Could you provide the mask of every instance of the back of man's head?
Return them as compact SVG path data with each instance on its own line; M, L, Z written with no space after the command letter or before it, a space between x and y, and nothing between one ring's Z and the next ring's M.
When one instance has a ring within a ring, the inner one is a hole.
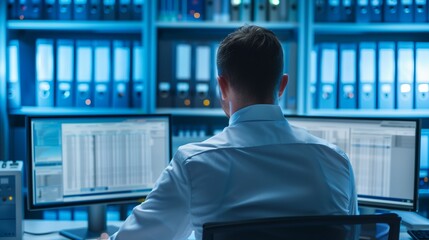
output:
M263 101L276 97L277 90L283 73L283 52L282 47L278 39L273 32L261 27L251 25L247 25L240 28L226 37L221 43L217 54L217 64L219 71L219 75L224 76L227 78L232 88L243 96L250 98L255 101Z

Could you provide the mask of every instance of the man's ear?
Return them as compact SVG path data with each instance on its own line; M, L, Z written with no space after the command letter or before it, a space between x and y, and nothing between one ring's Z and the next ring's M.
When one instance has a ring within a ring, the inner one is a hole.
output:
M220 91L222 96L221 95L222 100L226 100L228 97L229 83L224 76L218 76L217 79Z
M288 81L288 76L287 74L283 74L280 82L278 97L281 97L283 94L286 88Z

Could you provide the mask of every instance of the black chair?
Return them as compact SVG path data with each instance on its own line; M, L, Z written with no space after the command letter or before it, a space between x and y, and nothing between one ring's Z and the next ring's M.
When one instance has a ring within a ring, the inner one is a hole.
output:
M230 222L210 223L203 224L203 240L344 240L357 239L380 240L399 240L400 226L401 219L398 215L391 213L386 214L364 215L341 215L284 217L256 219Z

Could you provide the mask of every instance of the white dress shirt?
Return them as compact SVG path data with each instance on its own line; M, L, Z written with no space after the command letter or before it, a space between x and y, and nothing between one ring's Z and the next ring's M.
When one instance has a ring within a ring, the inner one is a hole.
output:
M179 148L168 167L163 172L153 190L142 204L136 207L120 229L112 238L120 240L149 239L159 240L184 239L194 230L196 239L201 239L203 223L271 217L306 215L357 214L357 200L352 167L345 153L333 145L308 133L305 130L289 125L278 105L254 105L239 110L231 116L228 126L220 133L203 142L188 144Z

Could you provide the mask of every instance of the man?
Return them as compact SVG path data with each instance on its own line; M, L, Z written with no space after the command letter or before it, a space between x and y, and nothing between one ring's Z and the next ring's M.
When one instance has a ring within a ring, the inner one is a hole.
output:
M273 32L257 26L244 26L226 37L221 43L218 52L217 66L219 70L218 83L220 87L222 107L229 119L229 125L219 134L201 143L190 144L180 147L170 164L161 175L156 185L143 204L135 208L122 227L113 237L117 239L163 239L186 239L194 229L196 239L201 239L203 224L209 222L230 221L256 218L303 215L357 214L357 203L352 169L346 155L336 147L311 135L304 130L289 125L278 105L278 99L285 90L289 77L283 73L283 53L281 45Z

